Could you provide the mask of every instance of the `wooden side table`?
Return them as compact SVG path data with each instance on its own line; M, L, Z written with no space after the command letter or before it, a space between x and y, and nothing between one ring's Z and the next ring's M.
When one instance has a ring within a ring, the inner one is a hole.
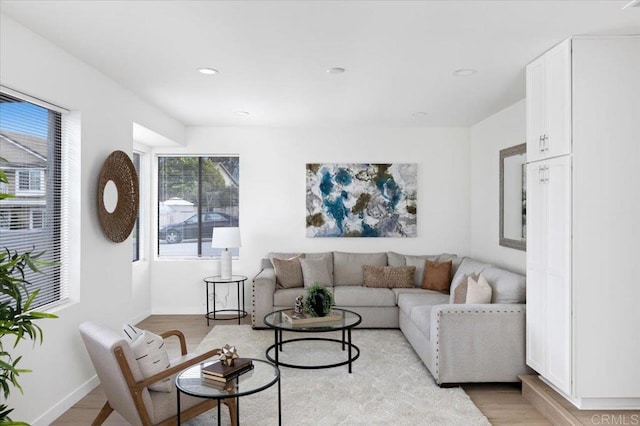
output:
M248 314L245 307L244 285L248 278L246 276L238 275L233 275L228 279L224 279L219 276L212 276L204 278L206 290L206 312L205 317L207 320L207 326L209 326L211 320L238 320L238 324L240 325L241 319L246 317ZM216 284L232 284L236 284L238 303L237 309L215 309ZM237 315L220 318L216 317L216 313L233 312ZM210 286L213 291L213 308L211 311L210 308L209 300ZM242 299L242 305L239 304Z

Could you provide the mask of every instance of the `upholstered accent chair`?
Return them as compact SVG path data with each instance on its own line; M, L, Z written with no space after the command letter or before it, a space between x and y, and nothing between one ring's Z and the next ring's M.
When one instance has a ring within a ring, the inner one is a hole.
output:
M220 353L220 349L214 349L202 354L187 353L185 337L180 331L173 330L160 334L165 339L173 335L180 340L181 356L171 360L169 368L148 378L144 378L131 348L124 338L109 328L92 322L86 322L80 325L80 333L107 398L107 401L91 425L101 425L114 410L132 425L173 425L177 423L177 399L175 385L170 392L156 392L146 388L151 384L168 377L173 377L182 370ZM181 399L181 420L192 418L217 406L217 400L197 398L182 394ZM236 426L236 399L222 400L229 409L232 425Z

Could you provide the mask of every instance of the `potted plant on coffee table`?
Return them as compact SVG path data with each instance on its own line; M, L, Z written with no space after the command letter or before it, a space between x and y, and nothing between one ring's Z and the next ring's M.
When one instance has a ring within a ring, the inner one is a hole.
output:
M318 283L314 283L307 291L307 294L305 300L305 312L312 317L323 317L331 312L331 308L334 304L334 298L332 293L325 287Z

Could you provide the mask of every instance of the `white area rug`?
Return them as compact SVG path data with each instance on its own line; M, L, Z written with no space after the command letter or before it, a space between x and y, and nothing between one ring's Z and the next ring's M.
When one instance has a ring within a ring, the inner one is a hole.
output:
M491 425L461 388L439 388L428 371L399 330L356 330L352 331L352 342L360 348L360 357L353 364L353 373L349 375L347 366L318 370L304 370L281 367L282 405L282 425L291 425ZM274 332L269 330L253 330L249 325L216 325L196 350L200 352L227 344L236 345L240 356L265 359L265 350L274 343ZM240 399L240 425L277 425L277 384L269 389ZM338 343L297 342L285 346L280 359L297 363L333 363L347 357ZM215 409L185 423L192 426L215 424L217 414ZM230 424L228 410L222 406L223 424ZM284 339L298 338L306 335L284 332ZM341 338L339 333L323 333L320 337Z

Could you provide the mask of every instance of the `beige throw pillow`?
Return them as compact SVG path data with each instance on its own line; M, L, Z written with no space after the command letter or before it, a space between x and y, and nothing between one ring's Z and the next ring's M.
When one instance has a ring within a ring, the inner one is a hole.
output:
M454 288L451 294L452 296L451 303L456 304L466 304L466 298L468 286L468 281L469 277L466 275L464 275L461 283Z
M123 328L123 335L129 343L144 378L150 377L170 367L169 357L165 347L163 338L146 330L142 330L130 325L125 325ZM165 392L171 392L173 385L172 378L168 377L147 387L151 390Z
M466 304L486 304L491 303L492 293L492 289L485 278L482 272L478 277L477 281L471 277L468 278L467 285Z
M310 287L316 283L326 287L333 286L333 281L330 272L328 264L331 260L330 256L326 255L316 259L299 259L303 277L304 287Z
M414 277L416 268L412 266L403 266L397 267L385 266L363 265L363 274L364 280L363 285L367 287L390 288L414 288Z
M278 288L294 288L303 286L303 277L299 257L293 257L289 259L282 259L273 257L272 261L275 267L276 280Z

